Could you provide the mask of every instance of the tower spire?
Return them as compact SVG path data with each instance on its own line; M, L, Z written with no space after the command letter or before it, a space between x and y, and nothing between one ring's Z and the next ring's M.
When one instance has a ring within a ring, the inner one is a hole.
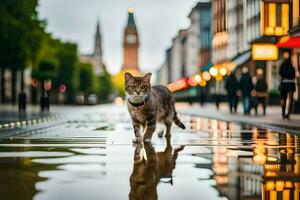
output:
M95 59L97 63L97 67L96 72L98 74L101 72L103 67L102 68L103 63L101 62L103 62L102 57L102 43L101 38L100 25L100 21L101 20L97 19L96 30L95 38L94 49L94 59Z
M134 17L134 9L132 8L128 8L128 16L127 27L136 27Z
M100 35L100 21L98 17L97 21L96 30L96 35Z

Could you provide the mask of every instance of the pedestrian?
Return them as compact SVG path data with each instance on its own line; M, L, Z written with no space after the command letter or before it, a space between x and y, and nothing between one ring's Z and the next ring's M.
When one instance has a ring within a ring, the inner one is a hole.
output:
M255 112L256 116L258 113L258 106L261 104L263 108L263 115L267 114L266 113L266 99L268 95L268 86L266 81L264 80L263 75L263 70L261 69L257 69L256 74L256 83L254 89L254 95L256 99Z
M243 103L244 114L246 115L250 115L250 110L251 106L250 103L251 97L251 93L254 87L253 85L252 78L250 75L249 71L247 67L243 67L242 70L242 75L239 82L239 87L241 91L242 95Z
M279 88L280 92L281 101L280 101L282 108L282 118L284 119L288 119L292 109L293 99L293 95L296 89L295 80L295 69L292 64L290 57L290 53L288 52L284 52L283 55L284 60L281 65L279 71L279 75L281 76L281 80ZM286 106L287 108L287 114L286 111ZM288 107L287 105L288 102Z
M230 73L230 74L227 79L225 84L225 88L227 92L227 95L229 107L230 113L235 113L237 112L238 98L237 92L238 90L238 82L236 78L234 73Z

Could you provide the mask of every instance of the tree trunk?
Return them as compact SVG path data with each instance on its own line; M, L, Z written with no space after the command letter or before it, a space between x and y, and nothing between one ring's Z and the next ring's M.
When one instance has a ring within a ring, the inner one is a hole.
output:
M17 75L16 71L17 73L16 69L12 69L11 72L11 101L12 105L15 105L16 103L16 75Z
M24 92L24 69L21 69L21 92L20 92L18 97L19 101L18 100L19 108L19 112L23 112L22 113L26 111L26 94Z
M21 69L21 87L20 90L21 88L21 93L24 93L24 69Z

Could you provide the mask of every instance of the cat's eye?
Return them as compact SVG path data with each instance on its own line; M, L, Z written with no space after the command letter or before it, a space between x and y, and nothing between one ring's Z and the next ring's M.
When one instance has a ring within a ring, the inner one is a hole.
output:
M145 89L146 87L147 86L143 85L142 84L141 89Z
M131 89L135 89L135 86L131 86Z

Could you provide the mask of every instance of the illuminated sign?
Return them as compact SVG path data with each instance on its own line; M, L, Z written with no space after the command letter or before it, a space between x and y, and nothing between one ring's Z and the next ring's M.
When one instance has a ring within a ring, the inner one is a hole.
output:
M273 44L253 44L252 47L252 59L255 60L277 60L278 58L278 48Z

